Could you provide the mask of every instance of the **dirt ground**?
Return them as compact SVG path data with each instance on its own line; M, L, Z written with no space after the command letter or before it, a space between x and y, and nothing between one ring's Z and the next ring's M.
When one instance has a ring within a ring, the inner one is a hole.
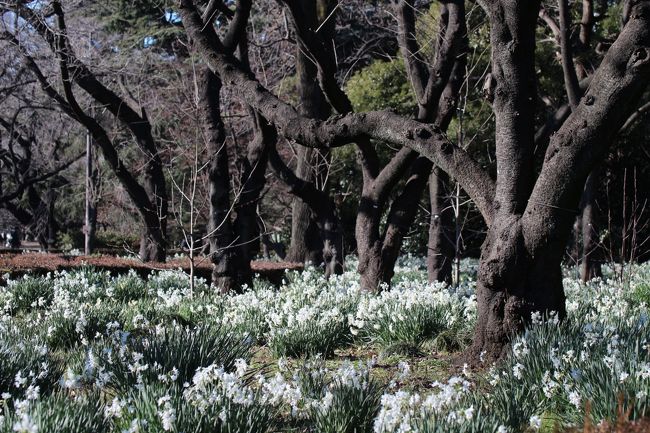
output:
M178 259L171 259L164 263L146 263L134 258L125 258L106 255L80 256L70 256L62 254L40 253L6 253L0 254L0 274L8 273L13 278L27 273L44 274L48 272L66 270L84 266L91 266L109 271L116 274L125 273L132 269L144 276L153 270L172 269L181 268L188 273L190 269L190 263L188 258ZM276 284L280 282L285 270L299 270L303 268L302 263L288 262L252 261L251 265L253 272ZM212 272L212 265L207 257L200 257L195 260L195 274L209 280Z

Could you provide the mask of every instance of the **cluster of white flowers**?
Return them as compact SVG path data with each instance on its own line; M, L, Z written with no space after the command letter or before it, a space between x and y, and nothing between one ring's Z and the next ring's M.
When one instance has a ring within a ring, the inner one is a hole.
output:
M467 407L458 407L460 400L469 393L472 387L470 382L464 377L454 376L444 383L436 382L432 384L433 392L427 395L421 395L417 393L410 393L402 390L389 394L384 394L381 401L381 409L374 423L374 432L379 433L393 432L398 433L411 432L415 433L419 431L416 421L428 417L443 413L446 421L454 423L461 423L472 419L476 409L471 405Z
M206 282L199 279L195 292L190 291L186 275L177 271L156 272L143 283L135 273L117 278L88 271L54 273L35 282L28 277L9 281L0 291L0 361L11 360L6 389L0 389L0 429L11 418L10 431L37 432L39 420L30 410L48 397L53 387L71 396L91 387L102 389L127 374L132 390L110 388L110 399L102 408L105 420L120 426L121 431L137 431L146 420L135 418L133 395L153 383L164 390L152 400L154 419L166 431L175 431L184 418L178 404L189 404L193 410L213 416L215 407L222 422L232 421L235 410L265 407L302 420L319 413L325 418L341 400L341 390L364 392L371 388L373 363L345 363L328 370L318 361L297 369L284 359L278 359L277 372L254 375L245 359L234 361L228 369L215 363L185 374L182 365L165 367L144 357L145 349L179 325L174 318L182 313L241 332L273 349L289 341L307 341L329 335L340 339L339 345L368 340L410 338L405 330L424 333L432 323L440 330L470 329L476 319L476 301L472 281L463 280L459 287L453 289L440 284L429 284L414 271L424 266L420 259L409 257L402 259L393 288L378 294L363 293L353 270L327 280L315 269L288 273L284 285L275 289L260 283L246 292L222 297L212 294ZM467 372L444 381L431 383L416 392L405 387L412 372L409 364L402 362L385 389L374 425L375 433L420 432L424 421L434 420L448 426L488 419L489 431L517 431L506 416L495 412L499 396L513 383L537 400L521 411L520 428L538 430L542 425L541 414L559 407L579 421L595 387L611 389L612 395L625 394L640 408L647 407L650 372L648 305L630 295L646 282L633 277L627 285L604 279L584 284L565 278L568 324L561 323L557 314L532 313L528 332L514 340L509 361L492 367L486 375ZM73 344L83 360L67 359L54 380L48 379L58 365L53 359ZM145 335L140 352L131 346L132 335ZM124 300L139 289L145 302ZM55 350L49 345L60 337L67 340ZM463 264L469 274L475 272L475 261ZM172 313L162 321L157 313ZM24 314L16 315L17 308L25 308ZM29 289L38 294L30 297Z
M447 329L455 327L460 323L471 325L474 320L475 305L476 301L473 295L465 297L466 287L454 290L441 283L412 282L402 281L394 286L390 291L383 291L378 295L364 294L361 298L354 314L348 315L348 322L354 335L362 335L371 338L379 334L394 334L402 323L417 320L427 321L434 320L439 322Z

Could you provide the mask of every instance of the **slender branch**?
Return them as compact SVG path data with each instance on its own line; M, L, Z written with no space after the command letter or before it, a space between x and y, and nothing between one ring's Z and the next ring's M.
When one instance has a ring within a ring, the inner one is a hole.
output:
M246 29L252 5L252 0L237 0L236 8L233 19L229 26L228 31L223 40L223 44L231 53L234 52L241 39L246 37Z
M638 108L630 115L625 123L620 130L621 133L627 132L632 125L639 120L650 114L650 102L648 102Z
M204 11L202 15L202 20L206 23L211 23L218 11L222 13L228 18L232 19L235 13L225 5L222 0L210 0Z
M573 59L571 43L571 27L567 0L558 0L559 4L560 26L560 40L562 64L563 70L565 87L571 109L575 109L579 102L581 93L578 79Z
M541 8L539 12L539 17L545 22L552 32L558 42L561 38L561 30L558 24L549 13L545 8Z
M421 54L419 44L416 38L415 13L415 9L412 0L399 0L395 6L395 10L398 22L398 41L406 69L407 74L410 80L418 100L419 104L423 104L425 87L428 80L428 76L424 59Z

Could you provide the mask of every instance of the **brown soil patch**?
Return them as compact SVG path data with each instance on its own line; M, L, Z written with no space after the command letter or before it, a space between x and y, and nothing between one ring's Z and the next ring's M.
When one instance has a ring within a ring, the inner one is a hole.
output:
M580 429L569 430L568 433L646 433L650 432L650 418L644 418L636 421L618 421L613 424L605 423L607 424L596 426L586 426Z
M93 266L116 274L125 273L132 269L144 276L148 274L153 270L174 269L180 268L189 273L190 268L190 262L188 258L178 259L172 259L164 263L151 262L145 263L137 259L115 257L106 255L90 256L68 256L61 254L39 253L30 253L18 254L6 253L0 255L0 273L9 273L13 278L27 273L44 274L48 272L72 269L84 266ZM253 272L276 284L280 283L285 270L303 270L303 264L292 262L252 261L251 266ZM212 265L206 257L195 258L195 274L209 280L212 272Z

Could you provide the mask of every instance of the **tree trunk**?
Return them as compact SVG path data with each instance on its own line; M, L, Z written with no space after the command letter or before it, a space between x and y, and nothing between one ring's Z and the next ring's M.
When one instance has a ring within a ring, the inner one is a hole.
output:
M319 236L315 221L312 217L312 213L308 205L298 198L294 198L292 205L291 241L287 255L287 260L297 262L309 262L316 266L320 265L323 261L323 243ZM300 168L306 166L311 166L307 163L299 162L297 173L302 180L308 181L312 180L307 176L299 174L305 172ZM298 156L301 160L305 158L301 154L304 148L300 148L298 152Z
M555 251L546 250L544 254L531 254L524 245L521 218L515 215L501 220L495 220L482 247L477 283L477 292L478 314L473 343L469 350L468 360L474 362L481 360L488 362L495 361L506 355L509 340L513 334L522 331L526 323L530 321L533 313L538 312L543 316L555 311L560 319L565 316L565 299L562 281L561 262L564 244L556 243Z
M325 261L325 254L331 259L330 245L326 246L323 238L317 227L317 216L313 214L308 204L299 198L294 198L292 206L292 219L291 242L287 256L289 261L308 262L319 265ZM326 119L330 113L330 107L318 83L318 70L312 59L308 58L305 47L298 44L296 58L296 68L298 79L298 90L300 101L299 110L301 114L314 119ZM299 146L297 150L297 164L296 175L301 179L308 182L314 182L317 188L327 191L326 178L330 157L329 152ZM327 18L328 0L302 2L303 19L307 21L312 28L316 28L322 19ZM326 33L331 30L329 24L322 30Z
M382 251L383 247L383 239L380 232L381 217L385 207L388 195L418 155L406 149L401 149L392 159L387 166L383 168L379 175L373 179L368 178L368 174L364 174L364 181L356 219L355 232L361 288L367 291L377 291L380 287L386 268L383 263Z
M247 156L243 158L240 165L241 169L240 177L241 185L241 192L235 203L236 216L234 227L239 246L239 253L242 262L249 262L260 250L261 237L257 212L259 200L266 181L265 175L268 162L267 135L264 130L266 126L258 125L261 120L251 109L252 116L256 124L254 137L248 146Z
M394 272L395 264L400 253L404 238L412 226L419 207L419 202L426 187L433 165L429 160L420 156L414 163L410 175L402 192L391 205L387 220L386 229L383 238L381 254L381 282L390 285Z
M92 254L94 248L97 222L97 197L98 193L99 173L95 163L94 152L91 133L87 133L86 140L86 156L85 193L85 210L84 233L84 254L88 255Z
M276 174L289 188L289 192L294 195L307 205L314 216L317 232L314 237L323 244L321 249L325 268L325 276L343 273L343 244L342 229L334 201L325 191L318 189L314 183L300 179L282 160L277 151L273 142L269 149L269 161Z
M159 226L147 226L145 222L145 227L143 228L140 240L140 246L139 253L140 259L144 262L164 262L166 259L166 241L161 232Z
M602 276L601 264L599 254L598 236L597 215L596 203L598 174L597 168L589 176L585 185L581 202L581 215L582 249L582 258L580 266L580 273L582 281L586 282L594 278Z
M344 257L342 229L338 218L336 215L332 218L323 219L321 231L323 234L324 243L323 250L323 259L325 267L325 277L342 274L344 269L343 268Z
M427 269L429 282L437 281L451 284L452 280L452 266L455 250L451 234L454 216L453 211L449 203L447 190L449 179L448 175L438 168L435 167L429 178L429 187L431 211L430 218L427 258Z
M58 229L58 225L55 218L55 209L56 193L53 185L49 184L48 187L45 198L46 202L46 216L45 214L46 222L47 246L47 251L54 249L56 245L56 240Z
M220 99L221 81L215 74L206 69L203 73L200 106L204 137L206 141L210 158L208 174L210 205L210 212L208 222L208 238L210 246L210 256L213 264L212 283L223 293L239 289L242 283L251 283L250 263L241 263L236 244L238 240L234 238L230 212L231 208L230 201L229 163L224 126L220 114Z
M360 285L363 290L375 292L380 289L383 275L384 267L382 262L381 247L381 243L379 239L374 242L367 244L360 248L359 239L357 235L358 257L359 262L358 267L358 271L360 275Z

